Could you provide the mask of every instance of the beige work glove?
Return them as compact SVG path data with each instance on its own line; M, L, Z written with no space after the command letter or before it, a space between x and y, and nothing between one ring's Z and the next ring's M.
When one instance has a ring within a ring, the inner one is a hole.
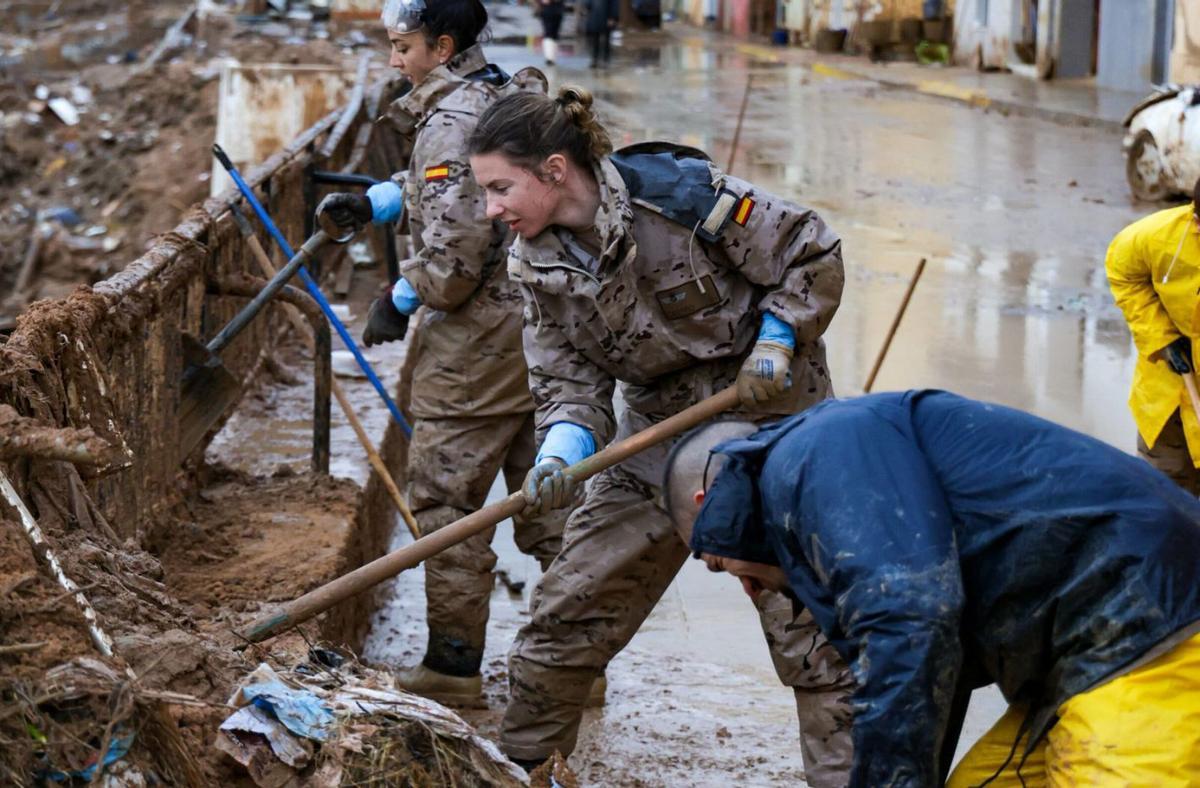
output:
M751 408L783 395L791 386L790 366L794 354L792 349L783 344L767 340L758 342L743 363L736 378L736 388L742 405Z
M532 519L545 515L554 510L570 506L577 502L582 486L570 473L566 472L567 464L557 457L548 457L528 471L522 487L522 491L526 505L522 513L523 518Z

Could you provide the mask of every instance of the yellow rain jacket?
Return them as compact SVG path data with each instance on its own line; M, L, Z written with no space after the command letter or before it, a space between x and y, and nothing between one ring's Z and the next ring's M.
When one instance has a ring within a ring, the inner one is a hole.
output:
M1153 447L1164 425L1176 409L1180 409L1187 442L1194 465L1200 468L1200 423L1190 403L1182 377L1172 371L1159 352L1180 336L1192 338L1194 367L1197 348L1196 313L1200 289L1200 234L1192 220L1194 208L1190 203L1185 206L1159 211L1128 226L1114 238L1107 253L1106 272L1116 302L1126 317L1138 352L1138 356L1129 403L1139 432L1148 446Z

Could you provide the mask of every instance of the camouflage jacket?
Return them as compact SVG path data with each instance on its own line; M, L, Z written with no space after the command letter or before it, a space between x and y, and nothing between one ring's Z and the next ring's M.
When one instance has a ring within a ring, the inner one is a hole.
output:
M793 326L797 338L790 392L757 414L790 414L832 395L822 336L839 304L844 280L840 239L815 212L778 198L710 166L714 188L721 186L739 196L716 242L708 243L642 201L635 204L614 165L606 158L595 171L602 195L596 223L603 250L598 259L582 260L563 228L552 228L532 239L518 238L509 252L508 275L521 284L525 300L524 346L541 439L550 425L563 420L589 427L600 446L613 439L615 427L612 397L618 381L626 405L653 420L664 418L733 383L741 363L756 341L763 311L769 311Z
M498 415L529 412L533 407L521 345L521 297L517 286L506 278L502 259L510 240L506 225L486 218L486 195L473 177L466 155L466 140L483 110L506 90L544 87L544 77L530 68L501 85L498 70L487 65L481 46L473 46L430 73L426 80L388 107L387 118L398 132L413 138L412 155L404 177L405 205L415 256L400 262L400 273L417 291L423 304L417 362L413 374L412 409L415 416L427 418Z

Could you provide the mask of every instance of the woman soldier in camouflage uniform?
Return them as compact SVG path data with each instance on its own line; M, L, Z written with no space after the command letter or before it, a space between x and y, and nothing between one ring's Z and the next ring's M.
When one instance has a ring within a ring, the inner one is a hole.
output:
M831 395L822 335L837 309L844 282L840 240L816 214L717 170L700 151L662 143L642 144L614 154L582 88L565 88L556 99L538 93L500 98L483 114L469 141L471 167L487 195L488 213L519 234L508 255L508 273L524 293L524 345L537 412L540 453L522 488L532 515L574 503L578 485L563 469L615 438L628 436L732 384L739 390L744 417L764 419L798 411ZM520 632L509 659L511 699L502 725L501 747L525 766L574 747L588 686L637 631L688 555L661 504L659 487L668 445L598 474L567 521L563 548L534 590L531 621ZM848 699L853 687L847 670L807 613L797 619L788 600L776 594L761 603L764 627L780 679L796 690L808 784L845 785L851 760ZM625 409L616 417L612 397L619 386Z
M545 92L545 77L531 68L512 78L487 61L477 39L487 23L488 14L478 0L440 0L427 6L420 0L388 1L382 15L392 46L391 63L413 82L413 89L389 107L386 119L413 144L408 170L362 194L330 194L317 209L338 225L349 226L395 221L406 208L415 254L400 264L400 277L392 289L372 305L363 338L367 346L404 338L410 316L423 306L410 408L417 419L409 448L409 499L422 534L428 534L481 507L499 471L514 490L534 461L533 409L521 347L521 297L517 286L506 278L503 262L510 237L504 225L486 216L485 197L468 168L465 148L468 135L483 110L500 95L531 88ZM487 531L433 557L425 563L429 640L423 663L398 674L405 688L449 702L479 706L482 700L480 671L496 556L490 546L494 531ZM547 565L560 548L563 514L516 522L518 548Z

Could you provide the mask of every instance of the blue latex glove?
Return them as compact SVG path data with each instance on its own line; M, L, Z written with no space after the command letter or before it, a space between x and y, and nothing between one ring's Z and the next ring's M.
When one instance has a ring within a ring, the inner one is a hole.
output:
M595 453L595 443L591 431L572 422L556 422L550 428L535 458L535 465L551 457L559 458L568 465L572 465Z
M394 181L388 180L373 185L367 189L366 195L372 205L372 223L379 224L396 221L402 213L404 203L403 199L404 195L403 189Z
M766 312L763 316L759 334L758 341L766 341L778 343L794 350L795 346L795 335L793 327L770 312Z
M392 287L391 295L392 303L401 314L408 315L414 314L421 305L420 297L410 283L401 276Z

